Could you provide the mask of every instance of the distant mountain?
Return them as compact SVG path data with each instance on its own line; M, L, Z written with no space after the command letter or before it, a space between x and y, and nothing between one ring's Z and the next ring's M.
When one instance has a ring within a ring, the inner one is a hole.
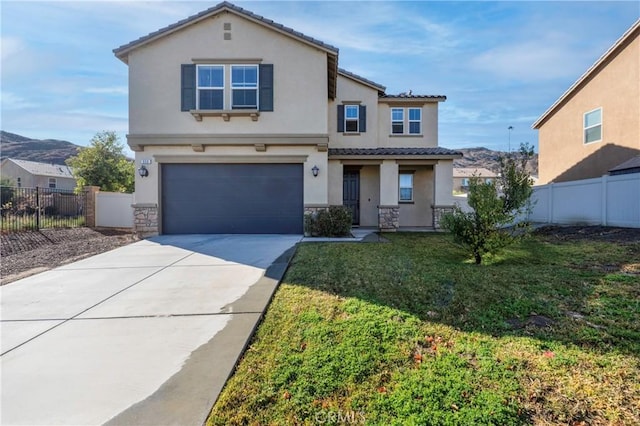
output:
M64 165L66 159L77 154L77 149L79 146L67 141L49 139L43 140L33 139L4 131L0 131L0 159L11 158L47 163Z
M454 160L454 167L459 168L485 168L497 172L499 163L498 158L502 155L506 155L506 152L499 151L495 151L482 147L475 148L455 149L463 153L463 158ZM537 176L538 174L538 155L537 152L529 163L529 170L532 175Z

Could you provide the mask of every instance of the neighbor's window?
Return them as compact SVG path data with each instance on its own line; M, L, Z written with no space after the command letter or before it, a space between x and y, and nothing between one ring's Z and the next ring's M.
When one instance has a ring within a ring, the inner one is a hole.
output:
M404 108L391 108L391 114L392 134L404 134Z
M602 107L584 114L584 143L589 143L599 141L602 139Z
M421 118L422 108L409 108L408 112L409 124L409 134L421 134Z
M399 173L399 201L413 201L413 173Z
M469 185L469 178L463 178L462 180L462 184L460 184L464 187L468 187Z
M21 187L21 179L19 176L17 179L17 186L20 187Z
M258 65L233 65L231 68L232 109L258 109Z
M213 110L224 109L224 67L221 65L197 65L197 104L196 109L209 110Z
M359 105L345 105L344 110L344 115L345 119L344 128L346 133L355 133L359 132Z
M48 183L49 188L56 188L56 179L54 178L49 178Z

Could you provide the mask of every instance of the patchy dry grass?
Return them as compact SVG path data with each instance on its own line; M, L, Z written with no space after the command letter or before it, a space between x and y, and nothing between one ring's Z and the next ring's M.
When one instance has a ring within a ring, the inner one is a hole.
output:
M392 243L360 244L308 244L300 246L291 266L243 360L214 407L208 424L339 424L344 423L399 424L640 424L640 242L618 243L585 240L558 242L539 236L510 249L501 256L489 258L486 266L475 266L446 234L400 234L388 236Z

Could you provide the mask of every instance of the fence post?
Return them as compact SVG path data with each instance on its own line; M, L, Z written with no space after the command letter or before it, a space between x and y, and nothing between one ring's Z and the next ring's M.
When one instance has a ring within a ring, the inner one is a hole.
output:
M96 216L97 212L96 205L96 195L99 191L101 187L95 186L84 186L83 190L85 194L85 200L86 204L85 213L85 223L87 227L94 228L96 227Z
M552 224L553 222L553 212L554 208L553 203L554 198L553 196L554 184L553 182L549 184L548 185L548 208L547 219L547 223Z
M40 188L36 186L36 230L40 230L41 211L40 200L40 196L39 198L40 192Z
M607 175L603 175L600 180L601 188L601 224L604 226L608 226L607 198L608 184L608 179Z

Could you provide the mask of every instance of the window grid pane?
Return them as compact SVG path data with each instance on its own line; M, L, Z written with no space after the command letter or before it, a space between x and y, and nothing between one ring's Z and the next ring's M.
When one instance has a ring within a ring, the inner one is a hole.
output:
M354 105L346 105L345 108L345 116L346 118L350 118L357 119L358 117L359 107Z
M413 174L399 174L399 201L413 201Z
M601 133L602 127L603 126L600 125L586 129L585 130L585 142L588 142L586 143L597 141L601 139Z
M403 134L404 132L404 127L402 122L393 122L392 125L392 134Z
M410 122L409 125L409 133L412 134L420 134L421 132L421 123L419 122Z
M409 111L409 120L412 121L420 121L421 119L421 109L417 108L410 108Z
M198 87L207 88L224 88L224 71L222 66L198 66Z
M585 115L585 128L586 128L601 124L601 110L599 109L586 114Z
M232 66L232 88L257 88L257 66Z
M392 111L392 121L404 121L403 113L403 109L399 108L393 108Z
M212 110L223 109L223 90L219 89L199 89L199 109L208 110Z

